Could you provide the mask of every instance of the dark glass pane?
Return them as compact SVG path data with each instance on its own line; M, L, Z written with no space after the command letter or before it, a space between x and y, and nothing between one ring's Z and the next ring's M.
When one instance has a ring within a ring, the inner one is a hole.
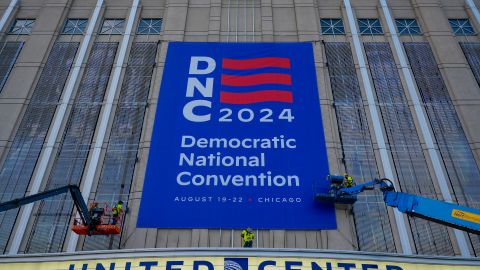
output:
M88 20L86 19L67 19L63 30L62 33L65 34L79 35L84 34L87 24Z
M321 19L320 23L321 23L322 34L327 34L340 35L345 34L343 23L341 19Z
M100 34L110 35L114 35L123 34L125 20L123 19L105 19L103 23L102 27L100 31Z
M0 54L0 91L2 90L7 80L10 73L13 68L18 56L19 55L24 43L22 42L5 42L1 45Z
M383 30L379 20L377 19L358 19L359 28L360 34L367 35L376 35L383 34Z
M475 33L474 29L469 20L470 19L449 19L449 22L452 28L453 33L456 35L474 35Z
M461 42L460 45L464 53L467 60L476 80L480 87L480 42Z
M139 24L137 31L137 34L159 34L161 30L162 20L163 19L142 19Z
M395 19L395 24L396 22L397 29L400 35L420 35L421 31L416 19Z
M34 25L35 24L35 20L33 19L16 19L11 27L9 32L10 34L19 35L27 35L31 33Z

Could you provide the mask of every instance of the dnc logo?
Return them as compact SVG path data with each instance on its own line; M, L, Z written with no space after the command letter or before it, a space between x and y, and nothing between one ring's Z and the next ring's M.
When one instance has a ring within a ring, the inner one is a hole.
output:
M186 119L192 122L206 122L212 120L212 104L218 103L222 108L219 109L219 122L229 122L238 121L246 123L255 121L262 122L273 122L277 119L279 120L294 121L290 106L276 111L272 106L262 108L256 112L249 108L240 108L236 107L232 109L231 105L244 105L260 103L268 104L277 103L291 104L293 101L291 67L291 62L289 58L276 56L236 59L221 57L221 63L220 86L219 97L214 97L215 78L214 74L217 67L217 63L214 58L206 56L191 56L189 66L189 75L186 90L186 98L193 98L184 105L183 114Z
M225 258L224 261L224 270L248 270L248 258Z

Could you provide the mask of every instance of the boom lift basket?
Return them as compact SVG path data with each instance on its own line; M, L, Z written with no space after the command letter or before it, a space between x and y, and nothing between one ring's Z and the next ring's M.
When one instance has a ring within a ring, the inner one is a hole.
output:
M315 195L315 200L323 202L342 204L354 204L357 200L357 195L355 194L351 195L347 194L343 194L340 190L345 187L344 184L344 176L334 175L327 175L327 181L331 182L330 189L326 192L317 192Z
M124 215L123 210L119 215L115 222L111 208L109 208L108 203L97 203L99 208L103 208L104 210L103 214L100 218L100 224L94 226L94 228L90 228L90 226L83 224L81 218L74 218L73 223L71 227L72 231L80 235L111 235L120 234L123 223ZM94 204L94 203L89 206L91 210Z

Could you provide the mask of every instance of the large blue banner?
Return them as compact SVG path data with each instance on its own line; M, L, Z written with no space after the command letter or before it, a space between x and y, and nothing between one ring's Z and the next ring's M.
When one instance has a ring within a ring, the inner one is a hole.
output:
M138 227L151 228L239 228L250 227L260 229L336 229L334 207L314 202L314 186L328 190L325 178L329 170L322 124L312 45L308 43L195 43L171 42L168 48L146 173L138 222Z

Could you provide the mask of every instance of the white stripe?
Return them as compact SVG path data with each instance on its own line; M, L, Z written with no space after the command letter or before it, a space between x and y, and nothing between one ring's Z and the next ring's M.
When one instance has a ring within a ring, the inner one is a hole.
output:
M110 87L108 88L107 96L101 117L98 133L91 158L86 171L86 174L82 190L82 194L85 201L88 201L89 195L91 191L97 167L101 165L99 162L103 144L106 134L109 120L110 119L113 106L113 103L119 83L120 78L128 47L132 32L134 22L139 4L139 0L133 0L132 6L129 15L125 32L120 47L118 59L115 65ZM72 233L67 245L67 252L75 252L78 240L78 235L73 233Z
M43 179L44 179L47 168L52 155L54 145L60 135L59 132L63 121L66 116L66 111L80 72L81 66L85 58L87 49L89 44L98 18L103 4L103 0L98 0L84 38L82 42L69 79L61 101L56 114L48 137L47 142L38 162L38 165L30 191L28 195L32 195L38 193ZM32 214L33 204L29 204L24 207L18 223L18 227L15 232L9 252L9 254L17 254L29 219Z
M474 16L478 24L480 24L480 13L475 4L473 0L466 0L466 1Z
M365 60L363 53L363 47L358 36L357 27L352 8L349 0L344 0L346 11L350 29L351 29L353 42L364 86L366 93L368 106L371 117L376 140L378 145L379 151L384 173L386 178L393 180L394 176L389 155L387 151L383 131L380 122L379 113L376 106L372 87L368 73ZM412 252L411 246L407 231L405 220L403 214L396 209L394 209L394 214L396 223L399 233L403 253L408 255L413 253ZM394 183L397 187L396 183Z
M13 11L18 3L18 0L11 0L10 4L9 5L5 11L5 12L2 17L0 21L0 31L2 31L4 29L5 25L10 17ZM6 28L4 32L7 32Z

